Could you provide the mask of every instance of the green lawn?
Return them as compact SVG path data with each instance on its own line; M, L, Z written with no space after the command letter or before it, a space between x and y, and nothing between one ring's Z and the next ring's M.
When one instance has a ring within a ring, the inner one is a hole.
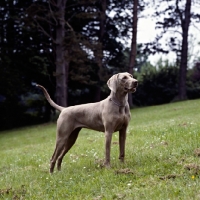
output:
M132 109L132 119L129 125L126 147L126 160L125 164L121 164L118 160L118 133L113 134L111 157L111 169L102 168L101 162L104 157L104 134L85 129L82 130L76 143L64 158L61 172L56 172L52 175L48 174L49 166L49 160L54 150L56 123L53 123L0 132L0 199L13 199L60 200L64 199L71 200L96 199L94 200L106 199L104 200L114 199L137 200L146 199L150 200L161 199L200 199L200 151L200 119L200 100L193 100L163 105L141 108Z

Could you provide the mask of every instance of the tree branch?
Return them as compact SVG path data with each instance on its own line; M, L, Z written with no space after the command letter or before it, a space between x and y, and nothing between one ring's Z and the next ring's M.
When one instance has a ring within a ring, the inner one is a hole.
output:
M38 19L42 21L46 22L51 25L55 26L55 24L54 24L50 21L45 18L41 17L37 15L36 15L35 19L37 18ZM35 21L36 21L37 20L35 20Z
M66 21L67 22L65 22L70 29L71 31L75 31L74 30L70 24Z
M56 45L56 41L54 39L49 33L45 31L43 27L39 24L37 20L33 19L34 21L37 25L40 31L46 35L48 37L52 39L52 40Z
M50 2L53 2L52 0L48 3L49 7L49 8L51 15L54 20L57 26L58 23L55 17L54 16L53 12L51 8L51 5L49 4L53 4ZM55 3L56 2L54 2L54 3ZM54 6L55 6L55 5L54 4Z
M181 12L179 8L178 2L180 1L178 0L176 0L176 10L180 18L181 22L181 26L183 27L183 17Z

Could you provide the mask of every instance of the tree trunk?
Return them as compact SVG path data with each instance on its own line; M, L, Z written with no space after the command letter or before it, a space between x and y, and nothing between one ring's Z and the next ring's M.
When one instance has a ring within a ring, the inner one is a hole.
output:
M98 85L96 87L95 101L100 101L101 99L101 87L100 83L102 79L103 75L102 72L103 74L103 41L105 30L106 13L106 9L107 3L106 5L106 0L101 0L100 7L100 20L99 18L100 25L100 29L99 33L98 44L97 48L95 52L95 56L96 62L98 66Z
M65 8L67 0L57 0L57 18L56 37L56 100L57 104L58 104L65 107L67 106L67 85L68 75L66 69L68 69L68 64L65 59L64 43L65 33Z
M65 52L65 75L66 79L65 77L66 84L65 88L66 86L66 98L65 103L66 101L66 106L68 106L68 84L69 70L69 61L67 60L69 56L69 52L67 49Z
M179 83L178 94L178 98L179 100L183 100L187 98L186 91L186 82L187 68L188 50L188 33L190 21L191 15L191 0L186 0L186 4L184 14L184 18L181 19L182 35L182 44L181 55L181 59L179 71Z
M133 5L133 20L132 33L131 50L130 54L129 69L129 73L133 75L133 70L135 63L137 52L137 26L138 18L137 14L138 16L137 10L138 12L138 0L134 0ZM133 107L132 95L130 92L128 98L130 108L131 107Z

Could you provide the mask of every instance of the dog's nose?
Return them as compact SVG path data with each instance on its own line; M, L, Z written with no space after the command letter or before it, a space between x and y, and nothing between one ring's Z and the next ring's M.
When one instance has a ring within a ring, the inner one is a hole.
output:
M138 81L135 81L134 83L134 87L137 87L138 85Z

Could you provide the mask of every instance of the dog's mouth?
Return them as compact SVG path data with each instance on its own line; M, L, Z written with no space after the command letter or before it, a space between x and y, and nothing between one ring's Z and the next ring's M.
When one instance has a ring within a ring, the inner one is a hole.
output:
M131 92L132 93L136 91L136 87L128 88L126 87L124 88L126 92Z
M138 85L138 83L136 80L134 83L133 81L131 85L129 84L125 85L125 88L124 88L126 92L131 92L131 93L135 92Z

